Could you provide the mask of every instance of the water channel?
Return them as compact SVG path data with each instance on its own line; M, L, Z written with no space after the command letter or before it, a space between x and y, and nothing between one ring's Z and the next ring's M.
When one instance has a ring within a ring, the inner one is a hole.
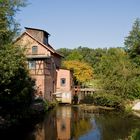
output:
M1 136L0 135L0 140L10 139L17 140L128 140L131 138L136 139L134 138L139 138L140 140L140 118L139 118L121 113L116 112L92 113L87 113L81 110L80 108L68 106L60 106L55 109L51 111L39 122L31 127L31 126L26 125L26 128L24 125L24 128L20 128L20 127L5 133Z

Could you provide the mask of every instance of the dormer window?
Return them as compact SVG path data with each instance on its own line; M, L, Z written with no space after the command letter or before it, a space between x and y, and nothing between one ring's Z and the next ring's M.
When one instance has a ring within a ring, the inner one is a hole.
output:
M32 54L37 54L38 50L38 46L32 46Z

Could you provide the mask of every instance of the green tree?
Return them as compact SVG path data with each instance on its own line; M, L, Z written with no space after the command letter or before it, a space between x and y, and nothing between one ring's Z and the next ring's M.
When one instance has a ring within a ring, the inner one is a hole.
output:
M135 44L139 42L140 44L140 19L137 18L134 23L132 27L132 29L129 33L129 34L126 38L124 43L126 47L129 51L133 50L133 49L135 45Z
M130 99L139 98L140 96L140 84L139 69L135 67L129 58L127 54L123 49L117 48L110 48L109 50L108 48L107 54L103 56L101 61L99 65L99 75L101 82L102 87L105 91L106 92L110 94L114 94L120 96L124 98L132 98Z
M77 60L81 61L83 58L83 57L77 49L75 49L67 56L67 60Z
M34 81L29 77L28 72L26 68L26 59L24 55L24 51L19 47L15 46L12 42L15 36L17 35L18 29L16 21L14 17L19 8L25 5L25 1L23 0L1 0L0 3L0 106L1 110L0 111L0 115L4 114L10 116L15 116L15 114L22 114L27 111L31 103L32 99L32 94L34 90L33 88L34 84Z
M16 36L18 32L16 32L20 29L18 29L19 25L14 18L17 11L19 11L19 8L25 6L26 4L25 5L25 0L1 0L0 3L0 47L6 44L7 43L11 43L13 39L14 36L15 38L15 34Z
M129 34L126 38L124 43L125 45L125 47L128 52L130 56L134 61L135 63L136 61L136 64L140 65L140 19L136 19L132 27L132 29L129 33Z
M32 98L33 93L33 89L34 81L32 81L28 74L28 71L26 70L25 61L26 59L23 53L23 49L22 51L19 47L8 45L2 48L4 49L0 49L0 90L0 105L4 110L8 110L9 114L12 110L13 113L13 108L15 112L20 108L20 111L22 111L22 107L24 109L30 105Z
M64 58L64 60L67 60L67 56L72 52L72 50L67 48L61 48L56 51L61 54Z

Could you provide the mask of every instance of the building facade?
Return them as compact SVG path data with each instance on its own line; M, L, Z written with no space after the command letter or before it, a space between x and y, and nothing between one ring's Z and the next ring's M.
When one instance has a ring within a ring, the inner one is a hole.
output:
M25 49L25 54L27 58L27 65L31 76L35 81L35 85L36 91L35 96L37 96L41 97L50 101L52 101L52 100L54 96L58 91L69 92L67 91L71 92L72 82L71 85L69 84L68 79L71 79L71 74L69 70L63 71L65 70L61 70L61 62L62 56L58 53L54 49L49 43L48 39L50 35L49 33L43 30L39 29L31 28L27 28L26 26L25 30L26 29L24 33L16 39L15 44ZM61 86L58 84L62 82L66 82L65 83L65 85L63 83ZM65 90L61 90L61 88L64 89L65 86ZM68 73L70 74L65 74L65 72ZM66 80L64 81L62 79L62 78Z
M56 89L56 93L55 94L56 98L59 102L66 103L71 103L72 99L73 87L73 79L72 72L70 70L62 69L58 69L57 72L57 80L58 78L56 85L57 85Z

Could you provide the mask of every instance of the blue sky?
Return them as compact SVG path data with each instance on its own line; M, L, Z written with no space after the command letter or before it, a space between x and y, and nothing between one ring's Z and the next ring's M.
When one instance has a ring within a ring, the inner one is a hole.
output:
M22 31L24 31L24 27L30 27L43 29L50 33L49 42L55 49L64 48L75 48L80 46L85 47L93 48L116 47L123 47L124 39L132 28L132 26L136 18L140 18L140 0L28 0L28 5L19 12L16 17L17 21L21 24Z

